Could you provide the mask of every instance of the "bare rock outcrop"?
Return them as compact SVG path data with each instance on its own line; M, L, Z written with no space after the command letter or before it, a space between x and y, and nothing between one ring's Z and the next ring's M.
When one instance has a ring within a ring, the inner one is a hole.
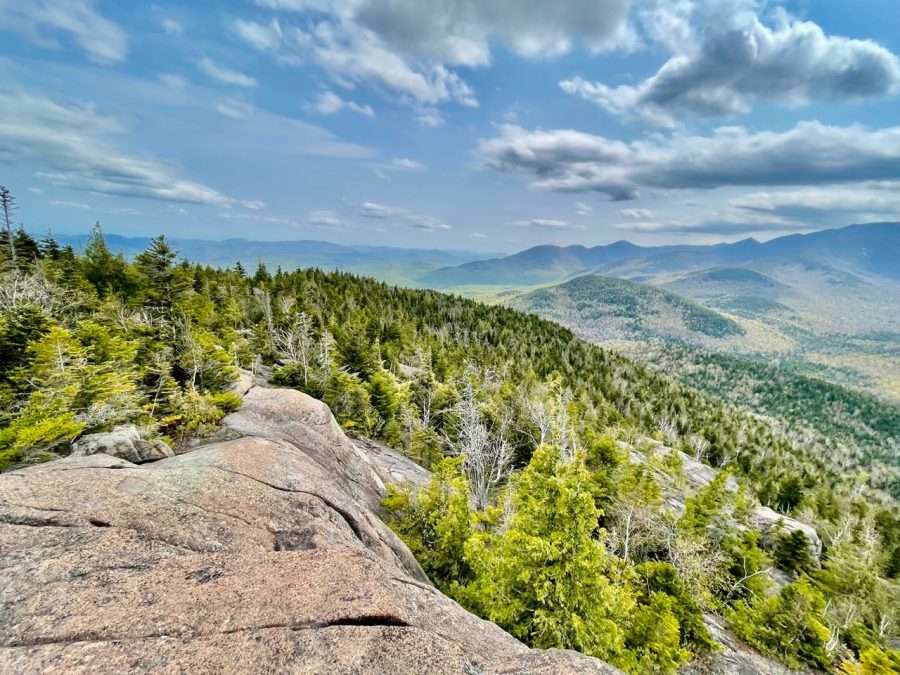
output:
M740 641L725 625L722 619L708 613L705 617L706 625L713 637L720 644L720 649L704 658L693 662L679 671L683 675L809 675L809 671L796 671L763 656Z
M102 454L117 457L136 464L160 460L175 455L174 451L164 442L158 439L144 440L137 426L131 425L124 425L113 428L113 431L90 434L82 437L73 444L71 456L84 456Z
M386 469L367 455L366 444L349 441L324 405L298 392L250 386L244 407L226 419L234 439L213 442L184 454L141 465L103 454L73 457L0 475L0 673L257 673L605 673L618 672L601 662L572 652L531 650L492 624L475 617L433 588L408 550L375 513Z

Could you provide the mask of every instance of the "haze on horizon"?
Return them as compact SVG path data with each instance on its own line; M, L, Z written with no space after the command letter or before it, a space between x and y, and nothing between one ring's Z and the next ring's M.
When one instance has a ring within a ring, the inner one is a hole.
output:
M554 3L459 0L243 0L135 5L104 0L0 0L0 180L17 194L24 227L34 232L83 233L97 219L109 233L205 238L314 239L343 243L510 252L542 243L598 245L624 239L643 244L705 243L777 236L862 222L900 220L900 17L892 0L867 0L857 4L742 0L563 0Z

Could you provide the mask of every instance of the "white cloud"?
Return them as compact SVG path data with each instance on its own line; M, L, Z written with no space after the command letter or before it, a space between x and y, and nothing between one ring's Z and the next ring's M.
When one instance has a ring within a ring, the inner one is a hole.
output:
M128 39L126 34L118 25L98 14L93 0L2 0L0 4L0 31L16 31L41 48L57 49L61 47L55 36L60 33L68 35L84 50L92 61L102 64L118 63L125 60L128 50Z
M776 13L777 26L768 26L755 16L748 21L746 13L732 13L703 27L699 34L688 24L687 12L676 10L696 7L696 3L682 2L657 11L650 22L651 32L676 52L655 74L637 85L612 86L575 77L559 82L563 91L590 101L615 114L635 114L654 124L671 125L680 118L692 116L706 117L748 113L756 101L796 105L816 101L847 101L891 95L900 91L900 58L873 41L826 35L816 23L791 20L784 12Z
M580 229L584 229L583 225L570 223L566 221L558 219L538 218L515 221L512 224L517 227L551 230Z
M650 220L656 217L655 212L649 209L635 208L629 209L621 209L620 213L623 217L634 220Z
M162 73L158 75L158 79L165 87L175 90L184 90L188 85L188 81L182 76L170 73Z
M332 91L322 91L318 97L309 107L316 112L323 115L332 115L346 109L368 117L374 117L374 110L368 105L359 104L353 101L343 99Z
M801 122L792 129L782 132L768 131L753 133L739 127L722 127L707 137L677 133L628 143L572 130L530 131L514 125L501 126L499 137L480 141L477 149L486 167L503 172L515 172L532 176L532 187L562 192L598 192L614 200L628 200L636 198L641 188L679 189L710 189L729 186L795 186L856 183L873 180L891 180L900 174L900 127L869 130L862 126L834 127L815 122Z
M232 30L237 36L256 49L264 51L276 50L282 44L283 36L280 23L275 18L270 23L264 24L238 19L231 24Z
M454 65L479 66L490 62L492 41L503 44L519 55L528 58L547 58L568 53L577 42L595 51L631 44L633 39L626 22L630 6L630 0L562 0L550 3L539 0L397 0L390 2L379 0L257 0L257 4L274 9L299 12L324 12L371 31L393 49L416 57Z
M432 216L415 212L404 208L389 206L369 201L360 204L360 215L367 218L386 220L394 220L402 222L416 229L431 231L446 230L452 229L449 225Z
M247 119L254 111L253 106L243 101L232 99L226 99L216 104L216 111L220 114L226 117L239 120Z
M274 10L299 13L296 19L287 14L268 24L240 19L233 23L233 32L254 48L274 53L280 60L301 64L315 62L339 83L368 84L418 108L417 121L426 126L438 126L443 120L438 113L420 110L451 102L472 107L479 105L475 93L453 68L486 66L490 63L492 46L500 43L522 57L546 59L566 54L577 44L594 51L634 46L634 36L626 22L631 0L561 0L549 3L542 0L392 0L257 0L258 5Z
M161 20L160 24L164 32L169 35L176 36L181 36L184 32L184 25L175 19L170 17L166 17Z
M332 229L343 228L346 224L335 211L327 210L317 210L307 213L306 222L317 227Z
M415 172L424 170L426 168L424 164L415 160L408 158L394 158L388 163L378 165L373 168L373 172L376 177L385 181L391 181L393 172Z
M392 167L399 170L418 171L425 168L423 164L415 160L408 158L394 158L391 163Z
M253 87L257 86L257 82L254 78L239 71L223 67L215 63L207 57L203 57L198 63L198 67L203 73L212 78L226 84L243 87Z
M843 223L849 219L864 220L883 219L900 220L900 182L889 181L884 183L863 183L852 188L836 187L755 192L730 200L729 205L744 212L755 213L758 217L814 221L818 223L833 219Z
M585 216L590 214L593 210L592 206L584 202L575 202L575 210L577 215L581 216Z
M50 206L79 209L86 210L91 208L91 206L87 204L79 202L68 201L60 200L54 200L50 202Z
M418 111L415 116L415 121L421 126L429 128L436 128L441 126L445 123L445 119L438 110L431 108L425 108Z
M34 162L42 168L35 176L54 185L76 190L176 202L213 205L223 207L239 206L258 209L260 202L240 200L223 194L208 186L179 177L173 168L155 159L144 158L118 150L112 139L127 132L126 127L117 119L99 114L94 108L60 104L45 97L16 90L1 90L0 95L0 154L18 162Z

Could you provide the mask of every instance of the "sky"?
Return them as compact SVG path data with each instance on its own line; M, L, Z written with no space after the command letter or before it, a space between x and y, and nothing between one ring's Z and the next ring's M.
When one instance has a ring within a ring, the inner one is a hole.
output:
M553 0L248 0L142 3L105 0L0 0L0 181L18 197L18 221L32 232L78 233L99 221L106 232L215 239L323 240L341 243L509 252L544 243L598 245L624 239L643 244L705 243L777 236L862 222L900 220L900 17L895 0Z

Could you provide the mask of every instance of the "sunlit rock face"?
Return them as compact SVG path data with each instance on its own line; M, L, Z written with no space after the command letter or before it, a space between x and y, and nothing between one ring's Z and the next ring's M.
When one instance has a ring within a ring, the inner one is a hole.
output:
M494 625L475 617L434 589L405 545L380 520L377 509L386 482L407 476L415 483L427 479L427 474L387 448L348 439L323 403L292 390L269 389L248 383L242 409L226 418L226 438L172 457L140 464L102 453L71 457L0 476L0 673L232 672L357 673L616 673L609 665L573 652L531 650Z

